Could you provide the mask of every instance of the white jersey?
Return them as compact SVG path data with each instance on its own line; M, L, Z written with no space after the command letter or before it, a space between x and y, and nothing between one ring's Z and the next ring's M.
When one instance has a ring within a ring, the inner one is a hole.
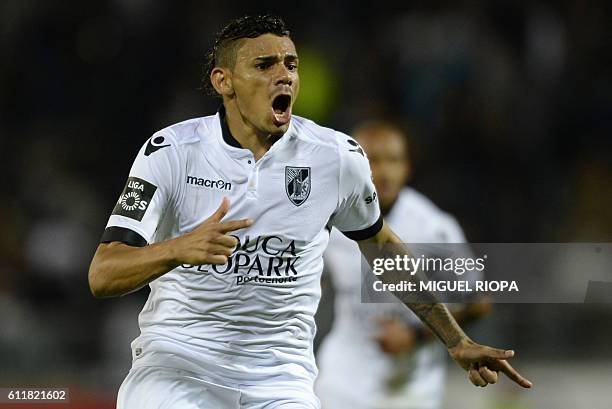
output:
M222 108L216 115L181 122L155 133L140 150L130 172L127 184L110 218L101 242L119 241L140 246L180 236L193 230L216 210L225 196L230 197L230 209L224 220L251 218L255 222L249 227L232 233L240 242L226 265L182 265L150 283L151 293L139 317L141 334L132 344L134 366L164 366L194 372L206 379L229 386L260 385L264 382L296 383L311 386L317 373L313 355L312 343L316 328L313 317L320 298L320 276L323 266L322 254L328 243L331 225L355 239L364 239L377 233L383 226L378 204L368 200L375 192L367 159L355 141L343 134L294 115L287 132L256 162L250 150L241 148L228 131Z
M388 304L369 304L361 302L361 278L360 253L357 245L334 230L325 257L326 267L331 276L336 295L334 323L330 332L321 345L317 359L321 370L315 389L325 409L375 409L438 408L441 403L445 370L446 351L441 343L433 341L420 346L408 356L392 357L380 350L378 343L374 339L380 328L375 319L387 316L398 317L413 325L422 325L418 318L406 307L400 303ZM424 196L412 188L404 188L385 220L404 243L464 243L465 238L461 228L453 217L443 212ZM473 272L464 274L463 279L472 280L477 279Z

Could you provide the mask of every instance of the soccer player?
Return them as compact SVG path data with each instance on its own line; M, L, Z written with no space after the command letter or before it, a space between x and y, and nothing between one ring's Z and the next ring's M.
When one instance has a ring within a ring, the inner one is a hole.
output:
M358 245L334 229L324 256L336 293L335 319L332 329L321 345L317 358L320 370L315 389L324 409L438 409L442 402L446 361L445 351L440 343L431 342L431 337L416 316L400 304L367 304L361 302L361 265ZM405 243L462 243L466 241L462 229L453 217L443 212L418 191L405 185L411 173L410 144L405 130L390 121L376 120L359 125L352 134L368 156L381 209L386 222ZM490 305L482 300L471 299L471 304L453 304L452 313L461 324L478 319L488 311ZM482 278L478 271L472 270L460 276L462 280L474 281ZM465 249L454 247L446 250L456 253Z
M384 224L377 202L364 200L375 193L366 156L350 137L291 114L299 90L298 55L283 21L272 16L247 16L230 22L217 36L205 76L224 103L215 115L185 121L155 132L140 150L90 266L89 284L96 297L122 296L149 284L152 291L139 317L141 334L132 344L133 364L118 393L118 409L160 408L201 409L250 408L319 408L319 403L312 390L316 373L312 345L315 327L313 316L320 296L320 276L331 225L363 244L400 243L400 239ZM506 362L514 353L476 344L462 331L443 304L433 303L408 304L441 340L457 363L469 373L472 383L483 386L496 381L500 370L525 387L531 385Z

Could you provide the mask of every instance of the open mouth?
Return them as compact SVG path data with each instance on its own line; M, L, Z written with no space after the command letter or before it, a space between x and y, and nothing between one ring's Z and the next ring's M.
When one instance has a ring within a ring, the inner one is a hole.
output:
M275 97L272 103L272 107L274 122L277 126L283 125L289 122L291 115L291 96L286 94L282 94Z

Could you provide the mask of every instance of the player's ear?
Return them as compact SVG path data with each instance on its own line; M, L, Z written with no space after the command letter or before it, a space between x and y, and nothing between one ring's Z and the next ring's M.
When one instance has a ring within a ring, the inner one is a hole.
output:
M234 92L231 79L231 74L227 69L219 67L215 67L211 72L210 76L210 80L216 92L223 96L231 96Z

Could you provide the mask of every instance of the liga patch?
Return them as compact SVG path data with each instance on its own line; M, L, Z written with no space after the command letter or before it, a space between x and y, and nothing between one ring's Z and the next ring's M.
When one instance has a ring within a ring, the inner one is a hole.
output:
M119 215L131 218L138 221L141 221L150 203L157 188L158 187L142 179L135 177L129 177L123 191L112 212L113 215Z

